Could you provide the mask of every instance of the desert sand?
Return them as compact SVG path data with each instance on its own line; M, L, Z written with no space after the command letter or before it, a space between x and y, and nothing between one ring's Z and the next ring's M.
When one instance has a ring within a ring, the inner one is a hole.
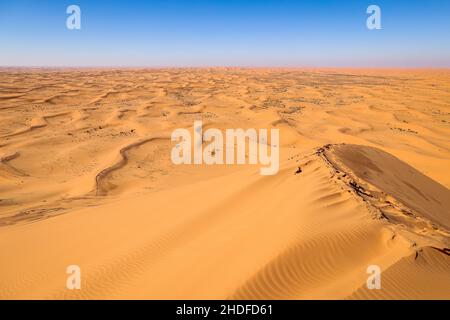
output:
M261 69L213 68L209 69L1 69L0 74L0 299L436 299L450 299L450 70ZM278 128L280 132L280 171L274 176L260 176L259 165L174 165L169 157L172 148L171 133L176 128L191 128L194 120L202 120L205 128ZM78 265L81 269L81 290L66 289L68 265ZM370 264L381 268L381 289L369 290L366 284Z

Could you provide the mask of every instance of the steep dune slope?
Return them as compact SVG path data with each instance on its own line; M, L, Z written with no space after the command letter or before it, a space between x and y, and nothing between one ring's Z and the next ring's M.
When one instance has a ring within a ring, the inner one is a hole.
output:
M416 212L417 215L445 228L450 230L450 191L445 187L434 181L421 173L404 162L381 150L370 147L347 145L333 147L333 152L338 163L345 168L349 168L354 174L358 178L365 181L384 193L393 197L400 203Z

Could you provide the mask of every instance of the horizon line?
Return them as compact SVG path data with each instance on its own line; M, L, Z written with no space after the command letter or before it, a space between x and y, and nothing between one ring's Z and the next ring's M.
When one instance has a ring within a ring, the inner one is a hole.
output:
M137 66L115 65L94 65L90 66L82 65L78 66L74 65L66 65L68 66L58 65L53 66L51 65L16 65L12 66L4 65L0 65L0 69L79 69L110 69L114 68L119 69L211 69L229 68L234 69L380 69L378 70L387 69L403 69L407 70L428 69L436 69L440 70L445 69L450 69L450 66L280 66L272 65L262 66L240 65L215 65L193 66L185 66L181 65L177 66L153 66L147 65Z

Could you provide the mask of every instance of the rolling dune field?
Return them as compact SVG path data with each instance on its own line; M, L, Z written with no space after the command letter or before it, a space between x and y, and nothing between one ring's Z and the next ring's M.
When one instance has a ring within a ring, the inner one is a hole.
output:
M236 68L160 69L5 69L0 69L0 299L404 299L450 299L450 70L350 69L254 69ZM195 120L202 120L204 128L280 129L280 168L276 175L260 176L260 165L176 165L171 160L173 129L184 128L192 131ZM81 290L68 290L66 268L72 264L81 267ZM366 284L371 264L381 268L381 289L369 289Z

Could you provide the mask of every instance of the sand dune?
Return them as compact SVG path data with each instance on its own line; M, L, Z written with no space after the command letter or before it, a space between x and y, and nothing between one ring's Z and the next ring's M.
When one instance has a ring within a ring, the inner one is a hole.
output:
M411 222L416 222L420 218L424 221L430 222L432 229L442 228L444 230L450 230L450 215L445 214L450 206L449 190L398 159L387 153L377 149L364 146L343 145L332 148L335 156L331 161L339 168L344 166L344 172L351 172L359 179L370 185L370 193L359 186L353 181L353 187L357 186L358 192L379 206L384 215L392 219L396 216L411 216Z
M448 170L450 163L450 96L448 71L236 69L211 69L61 70L2 70L0 74L0 299L104 299L109 298L176 299L450 299L450 176ZM258 165L174 165L170 159L172 131L177 128L192 128L194 120L202 120L205 128L276 128L280 130L280 171L275 176L261 176ZM82 270L81 290L67 290L66 267L77 264ZM369 290L366 285L370 264L381 267L381 289Z

